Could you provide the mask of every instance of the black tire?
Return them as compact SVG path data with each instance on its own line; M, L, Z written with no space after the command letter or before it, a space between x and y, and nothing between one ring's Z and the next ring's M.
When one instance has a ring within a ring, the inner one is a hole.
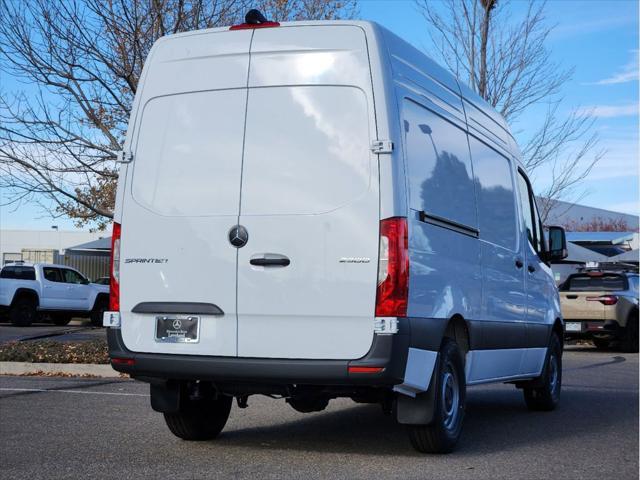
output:
M424 453L449 453L454 449L461 434L466 405L466 383L462 356L458 346L454 340L445 338L441 348L435 377L435 402L434 419L430 425L411 425L407 427L412 446L418 451Z
M108 298L103 297L99 297L96 302L92 311L90 315L90 322L92 326L97 327L103 327L103 314L108 308L109 304Z
M228 396L220 396L214 400L206 400L188 403L179 413L164 413L164 419L170 431L176 436L184 440L195 441L211 440L217 437L224 427L228 419L233 398Z
M51 320L54 325L59 326L64 326L68 324L71 320L72 317L70 315L60 314L55 314L51 316Z
M601 339L593 338L592 341L595 346L598 350L605 350L609 348L611 343L610 340Z
M11 322L14 326L29 326L38 319L38 315L36 302L32 298L26 297L21 297L14 301L9 314Z
M558 337L555 333L552 333L549 344L542 375L537 379L532 382L532 387L523 387L524 398L527 406L530 410L539 411L553 411L557 406L560 399L562 380L562 346Z
M631 353L637 353L639 350L639 343L638 320L638 310L634 310L630 315L627 321L627 326L626 326L621 346L624 352Z

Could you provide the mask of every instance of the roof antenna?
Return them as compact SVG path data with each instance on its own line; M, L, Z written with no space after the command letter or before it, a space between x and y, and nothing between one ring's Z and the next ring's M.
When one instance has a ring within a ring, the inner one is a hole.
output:
M255 9L251 9L246 13L245 18L245 22L248 24L253 24L253 25L257 24L268 23L269 22L259 10Z

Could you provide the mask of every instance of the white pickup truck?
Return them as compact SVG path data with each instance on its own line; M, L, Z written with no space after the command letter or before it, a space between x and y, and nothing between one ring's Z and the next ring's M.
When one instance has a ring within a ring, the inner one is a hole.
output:
M46 315L57 325L66 325L72 317L81 317L90 318L93 325L98 326L102 325L102 313L108 308L109 294L109 286L90 283L84 276L72 268L61 265L38 263L34 264L16 263L4 266L0 272L0 314L8 313L11 322L17 326L28 326L42 315Z

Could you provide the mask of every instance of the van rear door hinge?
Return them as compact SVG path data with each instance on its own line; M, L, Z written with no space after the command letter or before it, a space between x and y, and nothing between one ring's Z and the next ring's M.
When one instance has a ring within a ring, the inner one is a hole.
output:
M371 143L371 150L373 153L384 154L392 153L394 146L393 142L389 140L376 140Z
M130 163L133 159L133 154L134 153L122 150L117 152L116 157L116 161L119 163Z

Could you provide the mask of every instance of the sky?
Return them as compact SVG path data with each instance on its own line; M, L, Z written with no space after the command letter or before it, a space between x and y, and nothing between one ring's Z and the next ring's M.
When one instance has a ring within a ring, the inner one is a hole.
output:
M627 213L640 214L639 196L638 77L638 2L634 0L595 1L549 0L546 6L547 21L556 25L546 44L554 60L564 68L575 68L572 78L564 86L560 93L563 98L559 113L567 115L574 109L590 110L595 116L594 130L600 139L598 147L607 152L576 192L581 204ZM378 22L402 37L427 54L434 57L425 23L411 0L360 0L360 18ZM73 229L73 221L63 218L51 219L38 205L26 204L17 208L0 206L0 228L49 229L53 224L62 229ZM542 105L527 112L511 127L518 138L523 138L541 121L546 105ZM545 171L538 173L534 180L538 187L545 187ZM525 3L516 1L511 5L515 15L522 10ZM0 80L11 87L20 88L19 84L6 77Z
M551 52L553 60L565 68L576 68L572 77L564 86L560 94L563 99L559 112L567 115L574 109L590 110L596 118L593 129L600 138L598 148L607 152L574 194L574 198L581 198L581 204L632 214L640 214L639 196L638 79L638 4L636 0L585 1L549 0L546 6L546 16L549 23L556 26L548 39L547 47ZM378 22L433 57L438 57L431 49L430 36L423 19L412 1L365 0L360 2L361 18ZM518 139L526 137L527 129L539 124L547 108L544 104L524 114L511 128ZM543 188L547 183L544 171L536 173L536 187ZM510 5L516 16L527 4L516 0Z

